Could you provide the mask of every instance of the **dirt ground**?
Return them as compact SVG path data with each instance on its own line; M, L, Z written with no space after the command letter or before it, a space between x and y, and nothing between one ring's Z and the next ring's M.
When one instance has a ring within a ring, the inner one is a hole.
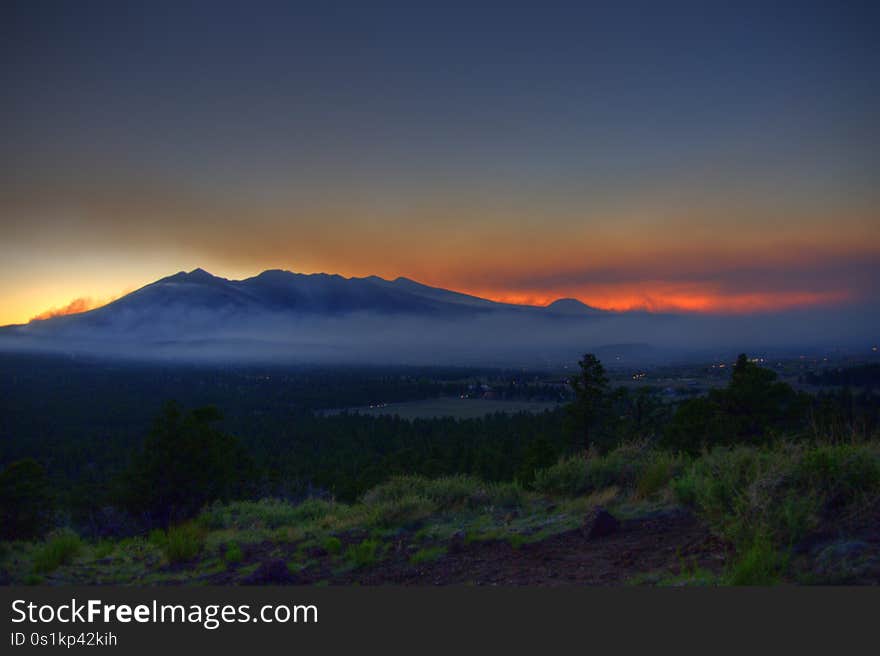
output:
M644 582L679 574L683 567L690 569L696 567L716 573L723 569L729 550L691 514L682 510L672 510L637 519L623 520L615 534L588 540L580 529L558 534L541 541L513 547L508 541L487 541L447 544L448 552L435 561L419 564L410 563L410 556L416 548L404 534L392 546L381 562L368 567L342 572L338 572L338 560L325 553L311 553L313 565L296 574L285 573L276 546L272 555L269 550L273 545L252 549L241 566L260 562L260 570L244 579L231 570L214 575L206 582L219 584L240 583L265 584L314 584L320 582L335 585L527 585L531 586L584 585L617 585L640 580ZM363 536L351 535L348 539L352 544Z

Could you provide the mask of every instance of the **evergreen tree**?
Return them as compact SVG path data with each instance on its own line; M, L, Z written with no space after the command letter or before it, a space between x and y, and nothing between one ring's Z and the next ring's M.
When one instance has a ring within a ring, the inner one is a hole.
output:
M569 381L576 397L569 407L570 416L574 423L575 431L580 433L582 447L586 453L592 445L592 437L594 429L606 406L609 387L609 382L603 366L599 360L594 354L588 353L578 362L580 372Z

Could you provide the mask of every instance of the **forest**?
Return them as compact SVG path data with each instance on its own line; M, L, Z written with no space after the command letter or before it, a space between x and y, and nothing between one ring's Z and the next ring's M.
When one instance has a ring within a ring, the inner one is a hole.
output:
M604 454L626 443L638 442L671 452L695 455L714 446L769 445L782 439L840 441L877 434L880 402L869 388L834 387L811 396L775 379L776 375L741 356L727 386L697 397L670 401L652 386L631 389L611 386L600 361L586 355L580 370L559 382L548 374L457 369L269 369L180 367L9 355L1 360L3 409L0 413L0 485L6 538L24 537L63 524L91 536L133 534L188 518L213 501L271 498L291 500L322 498L351 502L394 475L416 475L431 478L462 474L488 481L532 486L537 472L570 455L590 451ZM321 414L323 409L469 393L480 380L490 383L503 398L552 399L565 402L555 410L538 413L493 414L474 419L439 418L403 420L393 415ZM32 516L13 519L15 513Z

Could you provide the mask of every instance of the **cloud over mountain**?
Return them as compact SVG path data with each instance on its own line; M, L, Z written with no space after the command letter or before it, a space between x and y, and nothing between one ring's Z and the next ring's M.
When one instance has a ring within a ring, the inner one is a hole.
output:
M565 362L586 351L615 347L618 354L646 359L680 358L710 350L735 350L857 347L869 345L878 314L874 308L860 308L836 313L800 311L744 316L727 316L611 312L594 309L574 299L560 299L544 307L501 303L404 279L387 280L379 277L351 278L326 274L299 274L273 269L243 280L228 280L197 269L165 277L103 306L76 314L63 313L24 325L0 328L0 349L84 352L128 357L239 361L244 360L282 360L295 362L536 365Z

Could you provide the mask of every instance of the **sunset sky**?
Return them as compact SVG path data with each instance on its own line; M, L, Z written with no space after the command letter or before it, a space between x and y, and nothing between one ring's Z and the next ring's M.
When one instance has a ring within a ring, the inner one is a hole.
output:
M541 304L569 296L601 308L741 313L813 306L876 303L880 266L880 12L874 3L586 3L311 3L150 3L5 1L0 13L3 96L0 113L0 326L64 308L88 309L168 274L200 267L224 277L243 278L269 268L392 278L400 276L501 300Z

